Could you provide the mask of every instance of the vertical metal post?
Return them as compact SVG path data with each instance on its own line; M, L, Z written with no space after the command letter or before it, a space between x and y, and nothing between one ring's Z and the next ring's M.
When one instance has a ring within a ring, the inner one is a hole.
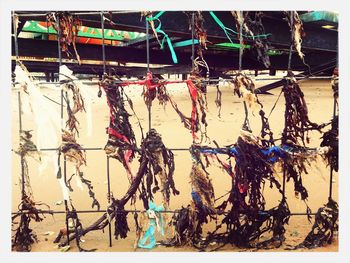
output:
M146 19L146 50L147 68L147 72L146 77L150 70L150 60L149 47L149 24L147 18ZM148 108L148 115L149 131L150 131L152 126L151 125L151 103L150 103L147 108Z
M23 200L25 193L25 185L24 168L24 158L21 154L20 158L21 164L21 200ZM19 90L18 93L18 101L19 119L19 136L21 139L22 131L22 109L21 94Z
M16 62L17 62L19 54L18 49L18 41L17 30L16 15L14 11L12 11L12 16L13 30L15 48Z
M243 42L243 19L240 22L240 40L239 57L239 72L243 71L242 70L242 65L243 47L244 43ZM247 118L248 113L248 109L245 101L243 101L244 109L246 117ZM242 18L243 18L243 12L244 11L239 11ZM244 122L244 126L246 123L246 119ZM249 126L248 128L250 129Z
M294 31L293 24L294 20L294 16L293 11L290 11L290 16L291 32L291 41L289 53L288 62L288 68L287 66L288 72L291 68L291 63L293 47Z
M103 74L107 73L106 72L106 66L105 49L105 38L104 21L104 16L102 11L101 13L101 25L102 41L102 51L103 67Z
M149 24L147 18L146 19L146 54L147 68L147 72L149 72L150 57L149 50Z
M242 68L242 64L243 48L243 19L240 22L240 41L239 58L239 72L241 72ZM240 11L240 14L242 18L243 18L243 11Z
M58 30L57 34L58 52L59 61L59 65L58 74L62 63L62 57L60 41L61 35L61 31L59 25L60 24L59 17L57 17L58 21L58 27L57 25ZM68 202L67 200L64 200L66 216L65 222L66 224L67 244L69 245L70 241L69 240L69 232L68 213L69 213ZM61 132L63 132L64 128L64 114L63 105L64 95L63 86L61 86ZM66 183L66 159L64 156L64 163L63 176Z
M18 98L19 114L19 134L21 137L22 129L22 111L21 98L21 94L19 90L18 92Z
M333 182L333 169L330 165L330 170L329 193L329 200L332 199ZM333 119L335 118L337 111L337 100L334 96L333 107ZM338 69L339 65L339 46L337 46L337 61L336 66ZM339 37L338 35L338 39L337 43L339 43Z
M62 60L61 45L60 46L61 31L59 25L60 21L59 23L59 16L58 18L58 24L57 28L58 28L57 36L58 40L57 38L58 44L58 52L59 64L59 68L62 64Z
M329 199L332 199L333 181L333 169L334 168L330 167L330 171L329 192ZM337 107L336 106L337 102L335 97L334 99L333 110L333 119L335 118L336 114Z
M333 168L330 168L330 174L329 189L329 200L332 199L332 190L333 186L332 188L333 182L332 183L333 179Z
M107 156L107 177L108 195L107 200L108 198L108 204L110 204L110 196L111 198L110 193L110 169L109 156ZM111 224L112 223L108 222L108 226L109 240L109 247L112 247L112 237L111 228Z
M106 72L106 67L105 48L105 39L104 20L104 16L102 11L101 14L101 24L102 42L102 50L103 68L103 76ZM107 199L109 205L110 203L110 169L109 156L107 156L107 190L108 194ZM109 243L109 247L112 247L112 235L111 222L108 222L108 227Z
M289 15L290 15L291 33L291 42L289 52L287 68L288 72L291 68L291 63L293 48L294 30L293 26L293 22L294 16L293 11L290 11ZM283 166L283 179L282 186L283 198L285 198L286 180L286 165L284 161Z
M192 53L191 57L192 65L192 70L194 67L194 62L195 56L194 58L195 54L194 56L195 51L194 40L194 31L195 15L193 11L192 16L191 28L192 38Z
M15 46L16 63L17 65L18 57L18 44L17 31L17 27L15 15L14 11L12 11L13 31ZM21 166L21 200L23 200L25 195L25 185L24 166L24 158L21 154L20 158ZM19 138L21 139L23 129L22 128L22 105L21 96L21 92L19 89L18 94L18 101L19 121Z

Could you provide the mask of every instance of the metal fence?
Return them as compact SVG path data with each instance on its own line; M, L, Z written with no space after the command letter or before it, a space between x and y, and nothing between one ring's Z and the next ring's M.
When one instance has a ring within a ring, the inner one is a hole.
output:
M102 40L102 46L101 55L103 62L103 72L106 73L105 47L104 38L104 12L88 12L84 15L93 14L100 14L101 18ZM47 210L39 210L40 213L57 214L66 214L67 243L69 244L69 233L68 220L67 216L69 212L68 202L65 199L65 211ZM150 67L149 40L149 24L147 19L145 24L146 32L146 60L147 66L145 74L149 71ZM107 191L108 197L109 199L111 191L110 176L110 157L106 156L106 160L107 172L106 176L107 180ZM18 91L19 126L19 135L23 131L22 122L22 113L21 91ZM19 58L18 51L17 30L14 16L19 15L20 16L24 14L16 14L13 11L13 21L15 44L16 62ZM63 88L63 85L61 85L61 92L60 103L55 103L60 104L61 122L62 128L63 130L64 102L65 96ZM243 43L242 28L241 24L240 31L239 69L237 70L241 71L242 65ZM21 188L22 196L24 195L25 183L23 160L23 156L21 156ZM58 39L57 37L59 60L59 66L62 66L62 54L59 40L61 33L58 29ZM330 167L329 190L329 197L332 198L332 191L333 169ZM105 213L105 210L76 210L75 213ZM151 128L152 113L151 106L147 106L148 114L148 130L152 129ZM192 26L192 65L193 65L195 48L194 39L194 27ZM65 181L67 181L66 162L66 158L63 156L63 176ZM81 150L90 151L100 151L104 149L101 147L86 147ZM291 59L293 48L293 44L291 44L289 52L288 69L289 71L291 68ZM108 225L109 244L110 248L112 245L111 222ZM285 196L286 176L285 170L283 173L283 196ZM169 150L176 151L189 151L189 148L169 148ZM315 215L315 213L293 213L292 211L291 216L306 215ZM47 148L39 150L43 151L58 151L58 148ZM334 101L333 116L335 116L337 108L335 99ZM126 212L137 212L135 213L144 212L141 210L126 210ZM33 13L32 16L42 16L42 14L37 13ZM176 211L163 211L163 213L176 213ZM12 214L28 213L19 211L17 212L12 212ZM247 110L247 106L243 100L244 109ZM192 25L194 25L194 15L192 15ZM293 39L293 30L291 30L291 39ZM58 82L57 84L65 84L62 82ZM62 161L62 156L60 159L60 164Z

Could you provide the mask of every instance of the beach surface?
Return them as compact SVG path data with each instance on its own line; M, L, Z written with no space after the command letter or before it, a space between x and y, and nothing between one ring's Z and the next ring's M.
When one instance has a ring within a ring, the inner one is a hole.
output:
M242 100L233 94L233 89L228 83L219 86L222 93L221 117L218 117L218 110L215 104L216 86L208 86L208 98L207 133L212 142L214 140L221 146L234 144L238 138L244 119L244 110ZM185 128L169 103L164 109L155 98L152 107L152 119L151 126L161 134L164 144L169 148L190 148L192 141L191 132ZM109 123L109 110L104 93L101 99L97 97L98 87L90 84L88 88L93 97L92 110L92 134L88 137L85 113L78 113L80 136L77 140L83 147L103 149L107 141L106 127ZM35 201L46 203L52 210L64 211L63 196L51 163L40 174L38 162L28 157L29 175ZM98 252L119 251L156 252L198 251L190 247L166 247L158 246L152 250L132 248L136 237L133 214L129 213L128 220L130 231L126 239L119 240L113 239L112 247L109 247L108 226L102 231L93 231L83 237L82 247L86 249L96 248ZM330 80L309 80L300 82L308 107L310 120L317 123L329 122L332 118L333 110L333 97ZM308 174L303 175L303 183L309 193L307 204L314 213L328 201L330 170L321 158L309 163ZM82 168L85 178L91 181L97 198L101 205L101 211L107 208L107 159L104 150L90 150L86 152L87 166ZM187 205L191 199L190 173L192 161L188 150L174 150L175 160L175 168L174 181L181 195L171 196L170 209L175 210ZM65 227L65 214L57 214L47 215L41 223L31 222L30 226L37 235L38 243L33 244L32 251L45 251L58 252L59 250L53 242L59 230ZM282 88L271 90L272 95L258 95L263 105L275 138L280 138L284 124L284 111L285 103L283 95L275 103ZM258 251L285 251L287 247L301 243L311 229L315 217L309 222L305 215L294 215L286 226L285 243L278 249ZM117 160L110 159L110 169L111 191L114 197L119 198L125 194L129 184L125 170ZM145 133L148 129L148 112L141 95L143 87L131 86L124 89L133 102L134 108ZM217 198L223 195L231 189L231 178L214 163L208 168ZM166 87L180 108L188 117L191 111L191 101L185 84L175 84ZM15 212L20 201L20 157L12 151L12 210ZM91 210L91 203L86 186L82 192L74 179L72 182L73 191L71 197L76 210ZM17 149L19 142L19 116L17 90L12 91L12 137L13 149ZM287 202L292 213L306 213L306 204L295 196L292 179L286 186ZM266 209L278 205L281 196L275 188L270 189L268 182L263 189L266 202ZM36 141L35 123L31 113L27 111L22 114L22 130L33 130L33 141ZM102 216L103 212L82 213L78 216L85 228ZM249 111L250 124L254 134L259 136L261 123L257 108L255 112ZM41 87L41 92L54 101L60 102L60 88L45 86ZM310 249L299 249L295 251L338 251L338 236L333 243L322 248ZM136 117L131 115L130 119L139 145L141 140L141 134ZM310 147L318 147L321 141L319 132L310 132ZM333 174L333 199L338 201L338 173ZM219 251L248 251L227 244ZM204 226L204 233L215 228L216 221L212 221ZM67 177L74 173L74 165L67 163ZM132 169L136 173L139 163L137 157L132 162ZM161 193L156 193L155 204L160 205ZM70 252L78 251L75 242L71 242ZM60 114L60 106L52 101L52 107ZM282 182L282 172L278 169L275 177ZM257 81L257 88L267 83L267 81ZM157 233L157 241L167 239ZM135 208L143 209L139 200ZM218 206L227 196L217 201ZM135 209L128 204L124 209ZM213 143L207 143L210 147L215 147ZM272 233L266 233L265 238L269 237ZM270 110L276 104L270 116ZM21 98L25 101L25 93ZM172 215L167 215L168 221ZM132 113L127 105L127 110ZM329 126L323 130L329 130ZM112 222L112 234L114 228ZM48 234L51 230L54 234ZM42 151L43 156L47 153Z

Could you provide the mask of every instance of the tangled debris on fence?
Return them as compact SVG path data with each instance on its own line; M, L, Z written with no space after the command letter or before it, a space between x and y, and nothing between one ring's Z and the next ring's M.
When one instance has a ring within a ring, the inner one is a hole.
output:
M293 40L293 45L297 52L301 60L304 61L304 54L301 50L302 38L306 36L306 34L304 31L303 24L300 18L298 13L296 11L293 11L289 12L285 12L286 14L286 21L287 19L289 25L292 32L293 37L292 42Z
M136 148L136 142L135 135L129 120L130 115L125 108L123 96L120 86L117 86L113 84L114 78L106 75L100 84L106 93L107 101L110 111L110 119L109 126L107 129L108 139L107 143L104 148L107 155L111 157L115 158L121 162L126 170L128 175L131 182L133 178L132 172L130 167L130 163L134 156L134 148Z
M31 140L32 136L30 131L22 131L20 138L20 144L19 148L16 152L21 158L21 163L23 168L22 173L22 178L20 179L20 183L23 184L22 195L20 204L18 206L18 213L12 216L12 231L15 233L12 237L12 251L30 251L33 243L38 241L37 236L34 231L29 227L31 220L38 222L42 221L44 216L41 215L39 207L43 205L49 207L45 204L40 202L35 202L30 182L29 174L28 170L27 157L33 157L35 160L38 156L40 161L40 156L37 150L36 146ZM19 222L16 222L16 218L20 216Z
M319 125L309 120L309 118L307 105L302 91L292 72L288 70L285 83L282 89L285 99L285 124L282 136L282 144L294 147L305 147L307 142L309 144L309 131L314 130L321 132L321 128L325 125ZM300 195L302 200L306 200L308 196L308 190L303 186L302 179L302 173L307 173L305 162L309 161L305 157L305 159L288 158L283 166L286 173L288 182L292 178L294 182L294 188L296 195ZM307 205L307 212L311 211Z
M203 224L208 223L208 217L211 219L215 218L216 210L214 206L215 200L214 189L208 174L202 161L201 153L197 149L198 145L192 145L190 149L193 161L190 176L190 182L192 190L191 194L192 198L190 204L177 210L169 224L173 229L173 236L169 239L163 242L162 245L169 246L181 246L188 245L198 247L199 242L202 240L202 228Z
M240 32L241 23L243 27L241 32L246 36L244 37L249 39L252 43L251 49L253 54L265 67L265 68L269 68L271 64L270 59L268 53L270 46L266 37L264 26L262 22L263 12L245 12L241 15L240 11L230 11L235 20L237 31ZM255 37L257 36L265 36L265 37Z
M108 224L111 219L115 219L115 229L114 234L116 239L121 238L126 238L129 230L127 219L128 212L125 210L125 206L128 202L136 193L138 189L142 189L139 198L143 201L144 209L149 209L149 200L153 200L153 195L160 190L163 196L163 201L166 206L168 204L171 190L173 195L178 195L179 193L175 187L173 178L174 164L172 154L169 150L167 150L162 142L159 134L152 128L147 134L145 139L141 142L141 155L139 159L140 165L138 171L127 192L122 198L118 199L112 196L111 199L112 202L107 209L107 212L102 215L98 220L88 227L69 235L68 240L73 240L83 236L91 231L104 229ZM159 175L162 188L159 188L156 175ZM61 248L69 243L67 241L60 243Z
M282 194L281 186L274 175L273 167L269 159L270 157L261 150L263 147L260 141L249 133L242 131L241 135L234 146L234 150L231 151L234 155L236 163L234 167L229 169L232 180L232 187L230 193L229 198L216 208L224 212L228 207L228 211L225 215L220 225L216 228L214 232L209 233L206 240L203 245L206 247L212 242L223 244L233 244L239 247L249 248L257 246L267 246L274 241L283 239L284 228L283 227L284 223L288 222L289 214L289 210L284 198L281 197L281 203L278 207L265 211L265 199L262 193L262 187L265 183L269 182L271 188L274 187ZM255 244L261 235L268 231L273 231L273 237L270 242ZM218 231L226 224L227 231L223 232Z
M69 130L75 137L75 135L79 136L79 132L78 128L79 122L76 117L76 113L84 111L85 113L84 101L78 86L70 83L69 82L66 86L67 90L72 92L73 104L73 108L71 108L70 101L67 95L66 99L68 120L66 122L66 126Z
M333 116L331 129L323 134L320 148L308 149L309 132L315 130L320 132L327 124L318 125L310 120L304 95L292 72L288 71L282 91L286 100L285 123L280 146L276 146L268 119L256 94L254 80L240 72L233 78L234 94L244 98L245 116L243 129L235 144L222 148L211 148L200 144L207 139L207 88L209 69L203 55L203 50L207 49L207 33L202 12L188 12L190 27L199 43L195 48L197 56L192 58L192 69L186 82L192 105L190 118L182 113L167 90L166 85L179 82L166 81L148 70L146 77L136 82L123 81L116 77L104 75L99 87L104 89L110 111L110 121L107 130L108 140L104 149L107 155L120 161L127 172L130 185L124 196L118 198L111 194L108 198L110 202L104 214L90 226L84 228L72 201L68 199L71 209L66 204L66 228L61 229L55 241L61 247L66 247L70 241L75 240L79 251L95 251L81 248L81 237L94 230L102 230L114 220L114 235L116 239L126 239L130 230L128 219L129 211L124 209L130 200L135 204L137 197L143 202L144 210L139 221L136 209L134 215L136 230L135 248L153 248L156 244L154 235L156 228L164 235L164 220L173 230L173 235L159 243L166 246L192 246L200 250L217 250L228 243L241 248L268 249L280 247L285 240L286 226L291 215L284 189L277 178L275 164L282 166L288 183L293 178L295 194L306 202L308 193L302 182L302 175L307 173L306 165L317 156L323 156L332 171L338 171L338 116ZM173 176L175 168L174 154L166 148L159 133L151 128L144 139L141 124L142 142L138 150L135 135L124 102L126 98L132 111L135 115L132 102L124 92L123 88L132 84L144 85L143 98L149 110L155 97L163 107L169 102L179 116L185 127L191 131L193 140L190 150L193 163L190 174L191 194L192 199L188 205L176 211L170 222L161 214L169 208L171 194L178 195ZM68 118L58 153L74 164L75 172L68 180L64 179L67 189L74 191L70 183L74 175L88 188L93 208L100 210L100 205L96 198L91 181L84 178L80 167L86 164L85 152L75 138L79 135L77 113L85 110L83 97L77 85L71 79L64 83L67 92L65 96ZM16 218L20 215L19 227L13 230L12 249L18 251L30 251L32 245L38 238L29 226L31 219L40 222L43 218L38 206L43 205L34 201L28 174L27 156L34 156L38 149L31 141L30 131L23 131L18 152L22 160L24 184L19 212L11 219L14 227ZM232 12L238 29L251 44L252 53L265 68L270 67L269 45L262 21L263 12ZM330 196L328 203L318 210L312 229L303 242L291 249L316 247L331 243L334 235L338 230L338 205ZM80 60L75 43L81 21L66 11L48 14L47 19L60 34L58 39L62 50L71 56L68 46L72 44L79 64ZM211 160L218 162L220 167L230 176L232 185L227 200L218 205L208 170ZM293 36L292 44L304 63L304 55L301 50L302 39L305 35L302 23L297 12L290 12L287 17ZM167 36L160 28L161 22L156 28L154 22L164 11L153 17L153 12L143 12L151 26L155 37L162 47ZM247 106L253 111L258 107L261 120L260 137L254 136L250 129ZM279 204L267 210L264 189L266 184L280 194ZM332 82L335 104L338 99L338 72L334 71ZM129 165L136 155L140 154L138 171L134 176ZM204 225L211 220L216 220L216 229L204 234ZM215 105L221 110L221 92L218 85ZM159 191L162 197L162 204L158 207L152 202ZM224 154L229 162L222 161L217 154ZM72 92L73 104L71 108L68 92ZM158 37L159 31L165 36L161 43ZM60 163L57 177L62 178ZM222 21L212 14L217 23ZM146 231L146 215L149 223ZM307 215L311 212L307 205ZM200 142L197 134L201 133Z
M338 205L335 201L330 198L325 206L318 209L315 217L315 221L310 232L309 232L304 241L291 249L306 248L312 248L324 246L333 242L333 238L336 231L338 231L338 217L339 213L338 209Z
M321 147L326 146L328 146L330 149L325 156L327 163L334 171L338 172L338 157L339 147L338 120L338 116L335 116L331 124L331 129L325 132L322 137Z
M66 11L64 12L52 12L47 15L47 21L51 23L56 32L60 32L60 37L59 39L61 50L66 53L68 57L72 57L68 47L72 44L78 63L81 64L80 57L77 51L76 46L76 41L80 27L82 26L82 22L77 16L73 15Z

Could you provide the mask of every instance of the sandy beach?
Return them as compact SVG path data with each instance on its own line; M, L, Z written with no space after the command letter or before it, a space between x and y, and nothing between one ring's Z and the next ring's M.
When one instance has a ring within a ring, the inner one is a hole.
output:
M244 112L242 100L233 94L233 89L227 84L219 86L222 92L222 106L220 119L215 103L216 91L215 86L209 86L207 95L208 105L208 136L222 146L235 143L244 120ZM170 104L163 108L155 99L152 108L152 125L162 137L164 144L169 148L190 148L192 141L191 132L185 128ZM104 93L101 99L97 97L98 86L89 86L89 90L95 95L92 106L93 120L92 136L87 136L87 125L84 113L78 113L80 136L77 141L84 147L92 147L103 148L107 141L106 127L109 123L109 110ZM332 118L333 108L333 94L329 80L309 80L300 82L308 107L310 120L317 123L329 122ZM64 211L64 204L57 205L56 202L63 200L62 193L51 165L39 174L37 161L28 158L29 173L35 201L46 203L53 210ZM303 182L309 193L307 203L314 213L327 202L329 190L329 169L320 157L316 161L312 161L307 173L303 175ZM83 168L84 176L92 182L96 196L104 211L107 206L107 184L106 155L103 150L91 150L86 152L87 166ZM181 195L171 196L170 209L177 209L188 204L191 198L191 188L189 182L192 161L188 151L173 151L175 158L175 184ZM103 231L93 231L84 236L82 246L87 249L97 248L97 252L114 251L134 251L135 230L133 215L129 214L128 219L130 230L127 239L117 240L113 239L113 247L108 247L108 227ZM32 251L59 251L53 242L59 230L65 226L64 214L57 214L53 216L49 215L40 223L31 222L31 226L40 241L32 245ZM285 251L286 246L299 244L311 229L314 217L310 223L305 215L292 216L287 226L286 239L283 246L273 251ZM129 184L125 170L117 160L110 159L111 191L115 197L122 197L127 190ZM141 122L145 133L148 128L148 115L147 108L141 96L142 86L125 87L126 94L132 99L135 111ZM216 197L223 195L231 189L231 178L214 163L208 170L213 183ZM167 89L183 112L190 116L191 102L185 84L169 85ZM20 157L12 152L12 210L16 212L20 199ZM280 138L284 124L284 112L285 102L282 94L269 119L270 125L275 137ZM91 210L91 202L86 187L82 192L73 179L72 186L74 190L70 195L77 210ZM13 149L17 149L19 142L18 130L19 125L17 89L12 94L12 137ZM303 213L307 210L304 202L295 197L292 180L286 186L287 199L291 213ZM271 91L272 95L259 95L259 99L262 103L267 116L268 116L282 88L278 88ZM271 189L267 183L263 189L267 204L265 208L270 208L278 204L281 196L276 189ZM33 130L33 142L36 137L34 120L29 111L22 114L23 130ZM137 252L156 252L197 251L193 248L187 247L169 248L158 246L152 250L136 249ZM259 135L261 123L257 108L255 113L250 111L250 123L254 134ZM103 213L78 214L84 227L88 226L100 217ZM54 101L60 102L60 90L42 86L41 91ZM337 236L334 243L325 247L313 249L300 249L296 251L338 251ZM317 132L310 132L310 147L319 147L321 134ZM136 119L133 115L130 119L139 145L141 140L141 135ZM338 201L338 174L334 172L333 189L333 199ZM219 251L242 251L242 249L227 245ZM215 221L204 226L204 233L215 228ZM135 158L132 164L133 171L137 171L139 158ZM78 251L75 242L71 242L70 252ZM155 203L160 204L161 193L156 193ZM73 165L67 164L69 177L73 172ZM52 101L52 106L59 112L61 107ZM258 81L257 87L266 84L266 81ZM139 200L135 208L142 209L142 205ZM281 182L282 172L278 171L277 177ZM157 240L166 239L158 234ZM44 235L51 230L54 235ZM126 209L133 209L127 204ZM211 142L210 147L216 147ZM224 200L218 200L219 204Z

